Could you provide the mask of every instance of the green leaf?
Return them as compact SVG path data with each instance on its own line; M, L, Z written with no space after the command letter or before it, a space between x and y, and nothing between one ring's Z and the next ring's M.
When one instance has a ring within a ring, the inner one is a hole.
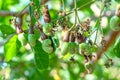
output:
M19 3L21 1L19 0L10 0L6 1L6 4L10 5L14 5Z
M49 10L51 19L55 19L58 18L58 14L57 10L51 9Z
M38 29L36 29L35 28L34 33L36 37L36 39L39 39L40 35L40 33Z
M49 56L44 50L43 52L42 45L38 40L36 43L36 46L34 47L34 51L36 64L39 69L44 69L48 68L49 62Z
M19 46L20 43L17 38L17 35L14 35L4 46L5 55L5 59L6 61L10 61L14 56L16 56L17 53L19 49L20 45Z
M11 26L3 24L1 24L0 27L0 29L3 34L8 34L6 35L11 34L15 32L13 28Z
M116 57L120 58L120 49L119 51L120 47L120 39L118 39L113 48L112 53L115 54Z

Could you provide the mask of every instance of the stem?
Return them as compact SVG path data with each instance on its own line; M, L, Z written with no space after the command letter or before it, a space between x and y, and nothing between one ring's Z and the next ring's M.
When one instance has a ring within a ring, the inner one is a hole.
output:
M76 24L72 24L74 25L68 30L70 31L74 28Z
M32 6L30 4L29 8L30 16L30 25L29 30L29 34L34 34L33 22L32 21L33 17L32 19L33 14L32 11Z
M98 27L102 14L103 10L104 11L105 6L106 5L102 6L102 8L100 12L100 16L98 18L96 22L95 27L97 27L96 36L95 35L94 45L96 43L98 31Z
M97 39L98 31L98 30L97 28L96 33L94 43L95 44Z
M91 3L96 2L93 0L91 1L90 1L87 3L83 5L76 9L77 11L83 8ZM74 10L72 11L71 11L64 16L59 18L52 21L50 22L55 22L55 21L63 18L73 13L75 10Z
M91 33L90 35L91 35L98 29L96 29L92 32Z
M74 0L74 4L75 12L75 22L71 28L68 30L70 31L76 26L77 20L77 15L76 6L77 8L76 4L76 0Z
M78 15L78 14L77 12L76 16L78 20L78 21L79 24L82 28L83 26L80 21L80 19Z
M76 8L77 10L76 0L74 0L74 4L75 12L75 26L77 22L77 12Z

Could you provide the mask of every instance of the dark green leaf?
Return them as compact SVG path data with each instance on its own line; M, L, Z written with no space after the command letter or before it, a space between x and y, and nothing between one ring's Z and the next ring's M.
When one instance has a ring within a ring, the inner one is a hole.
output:
M3 24L0 25L0 30L1 30L3 34L8 34L6 35L11 34L15 32L13 28L11 26Z
M39 39L40 35L39 29L38 31L37 29L33 31L35 32L34 33L36 37L36 39Z
M112 51L113 54L115 54L115 56L120 58L120 49L119 51L120 47L120 37L117 42L116 42L114 47Z
M38 40L36 43L36 46L34 48L35 60L37 65L39 69L46 69L48 67L49 61L49 56L44 50L43 52L42 45Z
M19 47L20 45L18 44L20 44L17 38L17 35L14 35L4 46L5 55L5 59L6 61L10 61L15 55L16 57L17 51L18 53Z

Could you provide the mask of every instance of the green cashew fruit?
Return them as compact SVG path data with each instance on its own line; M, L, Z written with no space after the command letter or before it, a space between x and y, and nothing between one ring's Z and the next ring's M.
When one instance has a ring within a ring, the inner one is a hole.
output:
M85 50L89 47L88 46L86 43L83 43L79 44L79 49L84 50Z
M68 51L69 43L67 42L63 42L62 46L61 47L61 54L66 54Z
M31 46L35 46L36 44L36 38L35 34L28 34L28 42L29 42Z
M91 52L97 52L98 51L98 47L96 45L92 45L94 46L91 46Z
M24 32L19 34L18 35L18 39L21 43L23 47L24 46L27 44L27 39L25 37L25 33Z
M89 45L88 46L86 50L88 54L90 54L94 52L97 52L98 48L96 45L91 45L93 46Z
M52 24L48 23L45 23L43 26L43 32L47 35L49 36L53 33L51 32L53 27Z
M46 46L50 46L52 43L50 39L46 39L41 43L44 44Z
M68 52L72 54L73 54L78 52L79 50L79 48L77 44L78 43L72 42L69 43Z
M49 46L45 46L43 43L42 48L46 53L52 53L53 51L53 47Z
M111 30L115 31L120 30L120 18L117 16L113 16L110 20L110 26Z
M50 39L45 39L42 43L42 49L47 53L52 53L53 52L53 48L52 45L51 47L52 43Z

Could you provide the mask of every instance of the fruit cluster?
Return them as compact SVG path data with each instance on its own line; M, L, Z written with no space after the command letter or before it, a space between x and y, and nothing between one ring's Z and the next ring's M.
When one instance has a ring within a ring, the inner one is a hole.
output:
M71 27L68 26L68 19L67 15L65 18L66 12L64 11L60 11L59 13L59 17L62 19L58 19L56 22L56 24L53 28L53 23L51 21L50 12L49 14L48 6L44 6L41 12L42 12L42 16L43 14L45 24L43 24L37 25L37 29L39 30L40 34L40 40L42 44L42 49L47 53L59 53L63 56L64 56L69 53L71 56L70 60L74 61L73 55L78 54L82 56L84 56L85 60L85 68L89 71L87 72L92 72L93 64L92 62L94 62L97 58L96 53L98 50L100 46L99 46L95 43L92 42L89 37L90 37L92 32L91 29L90 24L90 20L88 19L82 23L76 24L76 23ZM36 28L32 27L36 25L29 25L31 26L29 30L30 33L27 35L26 34L19 25L16 21L16 19L13 20L14 25L16 28L16 32L18 35L18 39L24 47L27 43L28 42L33 48L36 44L36 40L38 40L38 39L34 33L34 29ZM120 28L120 16L119 11L120 13L120 7L118 7L116 14L116 15L111 18L110 22L110 26L112 30L119 30ZM105 40L106 39L102 38L103 39L101 43L105 48ZM37 10L36 12L35 10L35 14L38 14ZM26 35L27 36L29 37L27 39Z

